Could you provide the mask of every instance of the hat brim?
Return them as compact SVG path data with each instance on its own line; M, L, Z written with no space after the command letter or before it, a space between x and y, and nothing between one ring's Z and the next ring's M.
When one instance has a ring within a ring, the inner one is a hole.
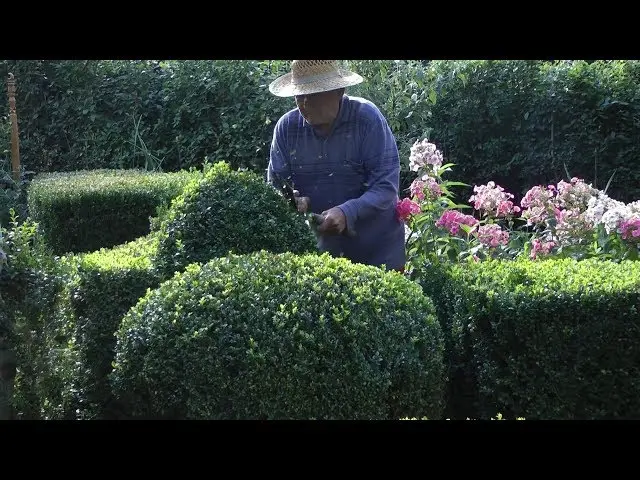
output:
M356 85L364 81L363 77L356 73L341 69L338 71L338 75L313 82L306 83L297 85L292 83L292 73L290 72L279 77L272 82L269 86L269 91L273 94L280 97L289 97L299 95L304 95L323 92Z

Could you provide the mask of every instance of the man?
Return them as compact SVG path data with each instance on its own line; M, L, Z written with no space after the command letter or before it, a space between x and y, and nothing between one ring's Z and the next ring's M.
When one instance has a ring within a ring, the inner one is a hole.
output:
M319 249L335 256L343 256L355 262L402 271L405 263L404 224L397 218L396 209L398 198L400 165L397 144L386 119L374 104L365 99L346 95L345 88L362 82L363 78L356 73L343 70L335 60L297 60L292 62L291 71L272 82L269 87L271 94L282 97L294 97L297 107L284 114L275 125L266 180L279 187L278 178L286 179L296 190L298 211L311 211L322 216L322 221L317 227Z

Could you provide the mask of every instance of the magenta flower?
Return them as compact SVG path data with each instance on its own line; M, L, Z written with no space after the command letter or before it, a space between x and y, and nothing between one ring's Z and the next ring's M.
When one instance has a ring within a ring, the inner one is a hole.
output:
M460 229L460 225L476 226L479 223L477 219L470 215L466 215L456 210L447 210L441 215L440 219L436 221L436 226L440 228L445 228L453 235L457 235Z
M396 211L398 218L402 221L406 221L414 214L420 213L421 211L420 205L414 201L408 198L404 198L403 200L399 201L396 206Z
M544 242L538 239L532 239L532 250L530 255L531 259L535 259L538 254L548 255L556 244L552 241Z
M640 217L636 217L629 220L622 222L620 226L621 233L622 239L631 241L640 242Z

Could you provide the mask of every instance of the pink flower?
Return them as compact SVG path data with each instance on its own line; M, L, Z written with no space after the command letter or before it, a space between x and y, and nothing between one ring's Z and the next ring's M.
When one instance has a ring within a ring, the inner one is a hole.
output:
M512 201L501 201L498 206L496 216L499 217L504 217L520 212L520 207L514 205Z
M549 185L546 190L541 186L535 186L530 189L521 200L520 204L523 209L522 214L522 218L527 220L527 225L534 225L543 223L554 213L555 207L554 201L555 189L554 185Z
M421 208L419 204L412 200L408 198L404 198L403 200L399 200L396 206L396 212L398 217L401 221L405 221L411 217L411 215L416 214L421 212Z
M509 235L507 231L504 231L498 224L486 224L478 228L477 237L480 243L495 249L499 244L506 245L509 239Z
M622 222L620 226L621 233L622 239L631 241L640 242L640 217L636 217L629 220Z
M425 196L424 192L425 186L425 182L419 179L415 179L412 183L410 187L410 190L411 196L416 198L419 200L424 200Z
M456 210L448 210L443 213L438 221L436 221L436 226L438 227L447 229L453 235L457 235L460 229L460 225L476 226L479 223L477 219L470 215L466 215Z
M427 188L428 188L430 193L430 197L435 199L441 196L442 192L441 188L436 179L425 174L422 178L423 181L426 181Z
M426 174L421 177L416 178L412 183L410 187L410 195L420 201L427 199L431 200L436 199L442 195L442 192L440 186L435 178L427 174Z
M531 259L535 259L538 254L548 255L556 244L552 241L544 242L538 239L532 239L532 250L530 255Z
M569 209L577 209L582 212L587 208L589 199L597 194L597 190L590 185L586 184L584 180L574 177L570 181L570 183L561 180L557 185L557 193L556 202L561 207Z
M511 193L505 192L504 188L491 181L484 185L474 187L474 195L470 197L469 201L474 203L475 210L484 210L487 216L497 216L497 217L510 215L519 212L520 208L516 206L514 208L513 202L509 200L515 196Z
M592 233L593 225L579 209L575 208L562 210L556 207L555 212L556 223L555 228L558 244L563 245L573 245L585 242Z

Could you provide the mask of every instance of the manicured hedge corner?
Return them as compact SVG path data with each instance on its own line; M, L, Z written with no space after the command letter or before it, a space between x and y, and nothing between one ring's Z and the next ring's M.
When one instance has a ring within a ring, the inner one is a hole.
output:
M453 337L462 351L468 346L467 364L476 375L481 418L489 418L502 411L506 416L522 415L528 419L595 419L638 418L640 410L640 351L637 347L640 339L640 263L628 261L618 263L599 260L576 260L563 259L542 261L490 261L460 265L453 268L448 286L454 301Z
M422 294L420 287L399 274L317 254L301 255L261 252L215 259L204 265L193 264L145 296L125 317L118 331L115 366L111 376L114 393L132 418L199 419L396 419L408 416L439 418L443 408L443 339L431 300Z
M151 267L150 258L157 245L157 239L151 235L117 247L111 250L103 249L79 257L77 271L67 289L64 314L66 318L70 337L65 354L63 396L66 413L80 419L113 418L118 416L118 406L113 401L107 379L114 358L115 334L124 315L149 289L158 285L159 281Z
M173 173L149 172L141 170L91 170L87 171L47 173L38 175L29 187L28 200L30 215L38 223L46 241L56 254L89 252L122 244L147 234L150 230L150 218L156 215L159 207L167 207L173 198L177 197L188 182L202 175L196 170Z
M224 256L230 252L241 254L262 250L276 252L308 253L317 251L316 238L302 216L293 211L282 195L264 181L263 177L253 172L232 169L226 161L204 166L204 178L187 185L183 192L161 216L153 221L152 231L159 233L160 241L156 256L153 260L154 265L165 278L194 262L205 263L212 258Z

